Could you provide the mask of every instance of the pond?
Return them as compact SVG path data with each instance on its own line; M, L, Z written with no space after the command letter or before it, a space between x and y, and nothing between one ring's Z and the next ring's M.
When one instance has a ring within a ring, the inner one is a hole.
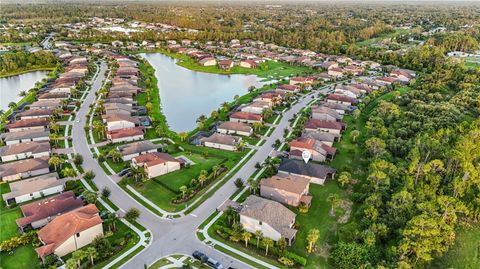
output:
M19 94L23 91L27 91L34 87L36 82L40 81L44 78L47 77L48 71L35 71L18 75L0 78L0 109L5 111L9 109L7 105L11 102L19 102L22 98Z
M187 69L176 64L177 60L160 53L148 53L146 54L141 54L155 69L155 74L158 80L158 85L160 92L162 110L167 119L170 129L177 132L190 131L194 129L197 125L196 120L202 114L209 117L212 111L217 110L224 101L231 102L236 94L241 96L247 93L250 86L261 87L262 85L261 79L254 75L227 75L213 74L194 71Z

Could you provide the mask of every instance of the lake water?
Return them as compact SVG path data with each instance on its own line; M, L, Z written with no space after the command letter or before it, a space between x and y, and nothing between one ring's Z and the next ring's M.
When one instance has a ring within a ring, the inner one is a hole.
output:
M23 91L27 91L34 87L36 82L40 81L44 78L47 77L48 71L35 71L31 72L22 74L8 77L0 78L0 109L5 111L8 110L8 104L13 101L14 102L18 102L23 98L18 94Z
M250 86L261 87L262 83L258 77L254 75L224 75L214 74L192 71L176 64L177 60L159 53L148 53L142 55L155 69L155 74L158 80L158 85L160 92L162 110L166 117L169 125L172 130L177 132L193 130L197 126L196 119L202 114L209 117L212 111L217 110L224 101L232 102L235 95L241 96L247 93Z

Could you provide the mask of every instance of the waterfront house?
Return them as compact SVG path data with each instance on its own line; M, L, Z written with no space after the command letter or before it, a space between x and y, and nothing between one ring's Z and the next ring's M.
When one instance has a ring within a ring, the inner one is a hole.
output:
M264 110L268 108L271 108L271 103L263 101L255 101L253 102L245 105L241 107L241 111L244 112L256 114L260 114L261 115Z
M30 110L41 109L50 109L54 110L62 107L62 101L57 99L47 99L45 100L40 100L36 101L29 105Z
M231 69L234 65L234 62L231 60L222 60L218 62L218 65L220 69L227 70Z
M255 68L257 67L257 63L253 60L242 60L241 62L240 60L239 66L246 68Z
M199 65L204 66L215 66L217 63L216 59L212 57L205 57L201 59L198 62Z
M284 84L279 86L278 86L275 91L284 94L289 92L292 93L298 93L300 91L300 87L297 85Z
M31 119L19 120L8 124L4 127L10 132L31 131L43 131L47 130L47 126L49 125L49 122L47 118L33 118L35 119Z
M253 128L249 125L244 123L238 122L222 122L217 128L217 132L223 134L233 134L247 136L251 136L253 133Z
M214 148L219 149L233 151L237 150L237 146L240 142L242 140L240 137L223 134L215 133L211 135L212 136L202 138L201 143L206 147Z
M57 217L40 230L38 232L38 236L43 245L35 249L36 252L39 258L43 259L50 254L54 254L60 257L64 256L88 245L98 236L103 236L103 231L102 220L99 215L99 209L93 204L89 204L87 205L73 210Z
M290 85L312 85L312 84L314 81L315 80L311 77L294 77L290 79L289 82Z
M20 143L35 141L38 142L45 141L49 141L49 138L50 132L48 131L26 130L25 131L13 132L4 133L0 134L0 139L7 145L12 145Z
M15 117L18 119L23 120L27 119L44 118L48 118L52 116L54 110L52 109L29 109L16 114Z
M296 214L291 211L280 203L275 201L259 197L251 194L242 204L242 208L239 213L240 217L240 223L245 230L251 233L255 233L257 231L261 231L264 237L277 241L282 237L286 239L290 246L294 240L297 230L293 228L295 222Z
M260 124L263 120L262 116L257 114L246 112L234 112L230 114L229 118L231 122L235 122L252 123L259 122Z

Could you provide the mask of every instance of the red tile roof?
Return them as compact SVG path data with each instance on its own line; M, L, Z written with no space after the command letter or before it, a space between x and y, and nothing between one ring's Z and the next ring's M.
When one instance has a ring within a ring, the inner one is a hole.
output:
M320 128L331 129L342 130L344 126L344 124L340 122L327 121L314 119L311 119L305 123L305 128L312 129L316 129Z
M262 116L257 114L246 112L235 112L231 114L230 113L230 118L240 119L249 120L253 120L260 121L262 120Z
M142 135L144 134L143 130L144 129L140 127L137 127L133 128L126 128L110 131L107 134L107 136L111 139L115 139L127 137L137 136Z
M329 94L327 97L327 99L332 100L345 102L356 103L358 102L357 99L353 98L343 95L333 94Z

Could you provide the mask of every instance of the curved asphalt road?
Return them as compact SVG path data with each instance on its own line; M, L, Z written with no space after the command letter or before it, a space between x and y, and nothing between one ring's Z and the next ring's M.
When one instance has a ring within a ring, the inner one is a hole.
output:
M85 171L92 170L96 175L94 181L98 188L108 187L111 191L110 200L118 206L121 210L125 211L133 207L138 208L141 213L138 222L151 231L152 235L152 243L121 267L136 269L151 264L161 257L171 254L178 253L189 255L195 250L199 250L222 263L226 269L230 266L237 268L251 268L251 266L230 257L199 241L195 234L197 227L214 212L216 208L232 195L237 189L233 182L237 178L248 179L254 172L256 162L262 163L273 151L272 145L277 138L282 138L284 129L289 126L289 120L312 100L311 96L319 92L314 92L294 105L285 113L273 132L267 140L236 174L227 182L211 197L205 201L189 215L176 219L163 219L151 212L121 189L104 171L93 157L88 146L87 137L84 129L90 104L95 102L95 94L102 86L102 82L105 78L107 68L105 61L100 64L100 72L80 109L78 110L76 120L81 120L73 125L72 134L74 152L81 154L84 158L83 167Z

